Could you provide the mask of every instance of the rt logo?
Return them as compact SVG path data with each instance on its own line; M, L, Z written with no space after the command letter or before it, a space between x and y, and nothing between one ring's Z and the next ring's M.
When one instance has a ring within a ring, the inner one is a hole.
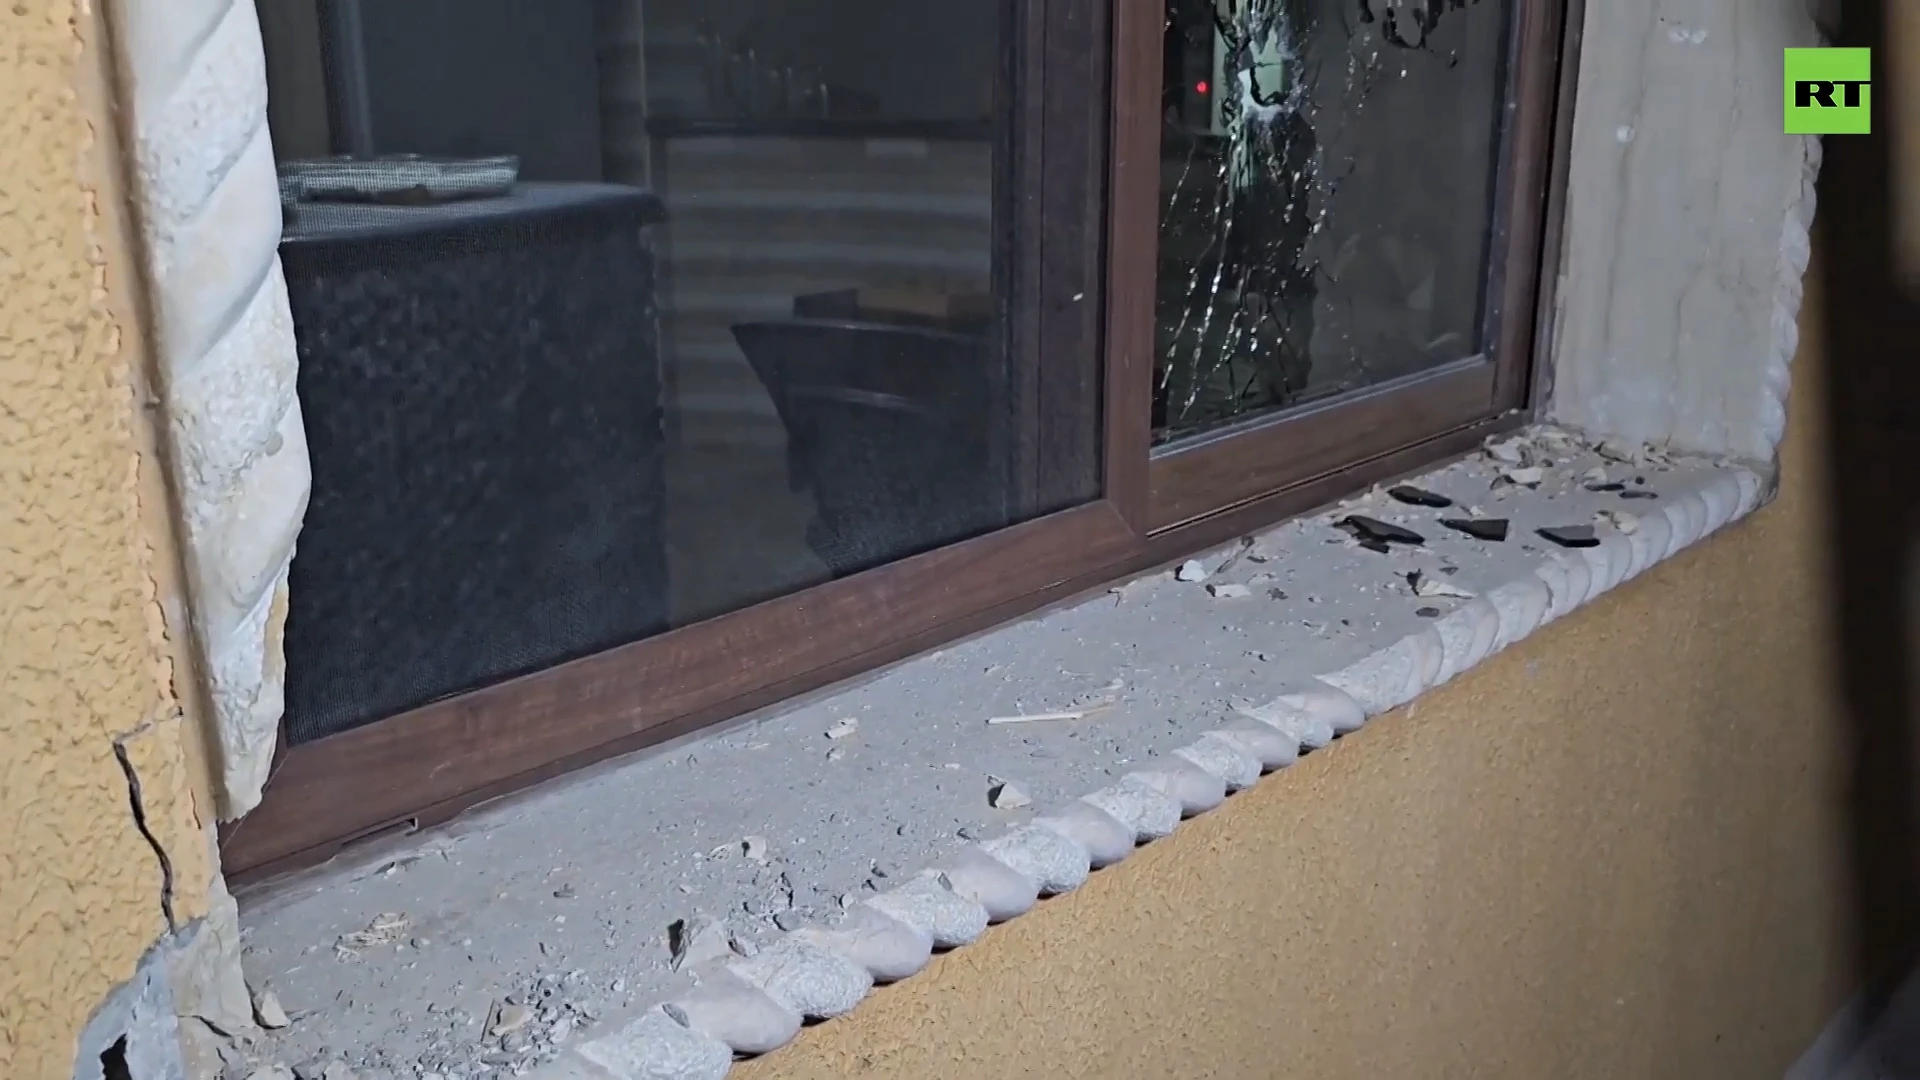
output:
M1862 135L1871 134L1871 54L1867 48L1790 48L1785 50L1785 94L1784 133L1802 135Z

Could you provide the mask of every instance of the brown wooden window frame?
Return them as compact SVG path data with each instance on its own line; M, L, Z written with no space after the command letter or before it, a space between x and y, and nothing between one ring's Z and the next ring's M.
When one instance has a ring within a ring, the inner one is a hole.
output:
M1098 498L994 532L448 699L280 752L260 808L223 831L223 864L240 880L317 862L362 839L429 826L485 801L610 756L632 751L827 686L1324 504L1353 490L1463 452L1524 420L1537 382L1528 375L1542 317L1541 268L1557 256L1550 209L1562 185L1575 28L1566 24L1568 0L1517 0L1511 32L1487 315L1492 356L1155 449L1149 443L1158 218L1161 0L1012 0L1007 84L1021 88L1004 120L1000 210L1012 215L1014 243L996 255L1009 274L1006 319L1013 356L1099 356L1102 364L1016 364L1029 377L1014 393L1031 459L1048 464L1022 479L1029 505L1064 505L1097 456L1102 488ZM1102 386L1079 383L1097 369Z

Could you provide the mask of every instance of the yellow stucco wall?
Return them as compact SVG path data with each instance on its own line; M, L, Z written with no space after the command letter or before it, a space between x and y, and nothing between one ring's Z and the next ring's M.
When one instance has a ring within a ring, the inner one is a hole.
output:
M745 1078L1076 1076L1121 1078L1776 1077L1851 988L1839 943L1838 756L1824 664L1814 357L1800 359L1782 498L1757 516L1250 793L1062 898L738 1073ZM0 509L0 1079L68 1076L76 1032L166 927L159 860L135 822L116 741L136 771L148 824L171 855L176 920L199 915L211 870L195 810L196 754L173 690L177 657L160 612L176 602L161 492L145 420L138 306L111 145L97 17L60 0L10 0L0 17Z
M1753 518L1616 591L1455 682L1261 785L1065 896L876 996L849 1018L807 1030L793 1046L741 1068L740 1080L1031 1076L1226 1080L1436 1078L1776 1080L1852 990L1843 943L1838 797L1841 776L1820 557L1817 365L1804 348L1797 370L1781 497Z
M173 598L163 499L143 410L141 345L126 224L120 216L101 36L93 13L61 0L11 0L0 8L0 1078L34 1080L71 1075L76 1036L93 1010L167 928L160 858L137 824L117 742L137 776L147 824L171 854L174 916L183 922L202 913L212 866L193 797L197 751L172 691L175 656L160 612Z

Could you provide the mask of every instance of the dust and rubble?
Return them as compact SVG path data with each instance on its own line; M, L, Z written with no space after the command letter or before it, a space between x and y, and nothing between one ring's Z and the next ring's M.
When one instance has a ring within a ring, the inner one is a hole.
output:
M501 1080L532 1068L617 1017L676 994L703 964L756 954L784 932L822 923L976 838L990 838L1041 809L1084 794L1198 737L1242 703L1268 700L1304 673L1333 670L1526 569L1559 545L1539 530L1631 531L1645 502L1712 464L1650 447L1596 446L1574 433L1549 430L1496 440L1483 451L1407 484L1376 488L1309 516L1140 577L1119 607L1106 594L941 650L846 690L749 720L675 750L640 756L484 811L360 863L343 863L310 880L243 895L243 941L260 1030L226 1047L229 1080L255 1076L325 1078L328 1067L353 1080ZM1499 482L1502 469L1541 469L1535 489ZM1237 585L1248 591L1226 603L1206 586ZM1419 537L1367 548L1359 540L1402 536Z

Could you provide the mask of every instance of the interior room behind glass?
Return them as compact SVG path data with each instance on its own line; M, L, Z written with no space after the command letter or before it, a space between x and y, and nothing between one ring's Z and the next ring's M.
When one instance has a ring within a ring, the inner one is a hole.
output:
M1502 100L1505 94L1512 0L1164 0L1161 226L1156 354L1155 438L1165 442L1480 356Z
M996 214L1003 7L984 0L259 0L286 227L281 251L301 357L300 391L313 454L314 496L298 554L288 632L290 742L318 738L445 696L989 531L1048 508L1024 503L1014 480L1019 458Z

